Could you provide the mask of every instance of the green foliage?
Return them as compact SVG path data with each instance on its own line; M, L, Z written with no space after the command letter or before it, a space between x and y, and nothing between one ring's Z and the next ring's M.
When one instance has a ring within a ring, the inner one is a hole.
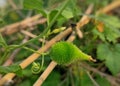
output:
M20 66L16 64L9 66L0 66L0 73L4 74L9 73L14 73L18 75L18 76L22 76L22 70Z
M105 15L100 15L98 18L98 20L100 20L104 23L104 27L103 30L105 31L101 32L97 31L95 27L93 31L97 36L98 34L99 38L102 38L100 39L104 41L108 40L110 42L116 43L116 39L120 37L120 32L118 28L120 28L120 21L117 17Z
M115 16L111 16L103 14L102 14L97 17L97 18L105 23L105 25L109 27L110 28L116 28L116 29L120 28L120 23L119 25L120 21L119 18Z
M32 86L29 80L26 80L24 81L18 85L15 86Z
M24 8L31 9L39 10L43 10L43 1L41 0L33 0L35 1L31 0L24 0L23 4L24 2Z
M43 4L44 4L42 0L33 0L35 1L31 0L24 0L23 4L25 9L34 10L39 12L42 13L43 16L46 16L47 14L43 6Z
M21 49L21 51L17 54L17 58L15 58L15 61L18 61L24 59L28 56L32 54L31 53L30 51L26 51L25 49Z
M117 40L116 39L120 37L120 33L119 30L118 30L111 28L105 27L103 32L99 32L99 31L95 29L97 28L94 28L93 33L98 36L99 36L100 39L105 42L108 41L114 43L116 43Z
M67 19L73 18L74 16L72 11L69 7L65 9L62 13L63 16Z
M76 16L80 14L80 10L74 8L75 6L75 4L76 2L72 0L69 0L67 7L64 9L62 13L58 16L57 20L59 24L58 25L60 24L61 26L64 22L67 22L65 21ZM47 16L48 22L48 26L49 24L53 18L57 13L57 11L58 13L61 7L62 5L63 7L63 4L59 6L53 10L49 11L51 12L48 11ZM76 5L76 7L77 7L77 6ZM61 24L60 23L61 21Z
M43 1L39 0L34 0L36 1L30 0L32 1L28 0L24 0L23 5L24 3L24 8L29 9L35 10L33 9L37 10L36 11L40 13L47 18L47 22L49 26L50 23L58 12L59 12L61 8L64 4L62 4L56 8L51 10L50 11L44 8L43 5ZM55 19L60 22L58 22L59 24L57 25L61 24L60 25L64 23L67 19L73 18L75 16L79 15L80 12L81 11L76 8L73 8L76 6L77 7L75 3L77 3L75 1L71 0L68 2L68 5L58 17L58 18Z
M5 40L1 34L0 32L0 49L2 47L3 48L7 51L3 52L0 51L1 53L0 54L3 54L1 55L0 56L0 60L1 58L0 63L1 65L3 62L7 57L9 53L8 45L7 44Z
M120 73L120 65L119 67L120 63L119 60L120 62L120 57L119 59L120 55L120 44L110 45L112 44L100 44L97 49L97 55L98 59L103 60L105 60L105 63L106 65L112 73L112 74L116 75L119 71Z
M56 14L57 14L59 10L54 10L50 11L47 15L47 20L48 26L52 20ZM59 18L61 14L60 14L57 19Z
M119 29L120 27L120 21L117 17L111 16L105 16L102 18L100 18L104 20L103 21L105 24L104 32L103 33L107 40L111 42L115 43L117 38L120 37L120 33Z
M112 28L106 27L103 33L106 38L109 42L111 42L115 43L117 38L120 37L120 33L119 30Z
M49 53L52 60L56 61L57 63L62 65L66 65L78 60L90 60L91 58L92 57L84 53L78 48L73 44L68 42L60 42L56 43L56 44L52 46L50 53Z

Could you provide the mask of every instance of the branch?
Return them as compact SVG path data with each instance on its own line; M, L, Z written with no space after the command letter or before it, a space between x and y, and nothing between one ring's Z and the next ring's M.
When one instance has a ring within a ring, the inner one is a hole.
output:
M37 36L27 31L23 30L21 30L21 34L22 33L32 38L38 37ZM41 41L39 42L45 42L47 41L41 38L37 40Z
M16 32L18 32L19 30L24 29L30 26L35 26L36 24L42 24L46 22L46 19L44 18L43 19L40 19L42 16L41 15L36 15L30 18L26 18L26 19L20 22L17 22L18 23L11 24L4 27L3 28L0 28L0 33L2 33L3 35L10 35ZM40 19L40 20L39 19Z
M87 74L95 86L100 86L94 79L87 70L86 72Z
M97 13L97 14L102 13L107 13L116 8L120 6L120 0L117 0L113 1L113 2L102 9L100 9Z

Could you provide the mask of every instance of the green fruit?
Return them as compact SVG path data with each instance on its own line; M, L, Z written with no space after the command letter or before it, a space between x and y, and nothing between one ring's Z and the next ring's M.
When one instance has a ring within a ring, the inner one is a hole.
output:
M92 57L84 53L78 48L73 44L69 42L59 42L54 45L52 47L50 51L50 55L51 59L61 65L67 65L75 61L80 60L94 60L91 58Z

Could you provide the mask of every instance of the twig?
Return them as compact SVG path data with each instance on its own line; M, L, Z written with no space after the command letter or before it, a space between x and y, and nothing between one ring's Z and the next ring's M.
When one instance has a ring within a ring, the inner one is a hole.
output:
M97 14L103 13L107 13L116 8L120 6L120 0L117 0L113 1L113 2L102 9L98 11L97 10Z
M42 24L46 22L48 20L45 18L41 18L38 20L28 24L29 27L34 26L38 24Z
M37 37L37 36L27 31L23 30L21 30L21 34L22 33L28 36L33 38ZM41 42L45 42L45 39L44 41L41 37L39 40Z
M78 35L79 39L83 38L83 34L81 30L80 29L76 29L76 34Z
M95 86L100 86L93 78L87 70L86 72L87 74Z
M87 15L83 15L85 16L83 17L82 18L77 24L76 28L76 32L77 34L80 39L83 38L83 35L80 29L80 27L86 24L90 21L90 19ZM93 8L93 4L91 4L85 13L86 14L89 14ZM84 21L84 22L83 23L83 21Z
M75 41L73 40L77 37L75 37L75 32L73 30L72 33L69 37L68 40Z
M77 22L76 29L80 29L80 27L86 24L90 21L90 18L86 15L84 15L78 23ZM90 14L92 9L93 9L93 4L91 4L85 13L86 14L90 15L88 14Z
M34 16L30 18L28 18L20 22L19 22L12 24L6 26L2 28L0 28L0 33L4 34L5 35L10 35L22 29L26 29L25 28L30 26L30 24L33 25L35 24L31 24L34 22L38 20L42 17L41 15L37 15L35 16ZM41 20L41 24L46 22L46 20L42 21Z
M71 68L69 68L69 73L70 71L69 75L71 79L70 78L71 86L75 86L75 84L72 72L73 72Z
M33 44L35 43L30 43L29 45L34 48L38 50L40 47L40 46Z
M13 52L7 60L3 65L4 66L8 66L13 63L13 60L16 55L20 50L19 48L13 51Z

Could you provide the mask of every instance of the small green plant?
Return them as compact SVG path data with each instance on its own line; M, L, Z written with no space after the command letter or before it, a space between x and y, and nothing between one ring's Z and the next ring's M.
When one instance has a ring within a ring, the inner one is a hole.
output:
M78 60L87 60L96 61L92 59L92 57L82 52L78 47L73 44L69 42L59 42L57 43L56 44L52 46L50 53L50 55L51 59L57 62L58 64L63 65L67 65Z

